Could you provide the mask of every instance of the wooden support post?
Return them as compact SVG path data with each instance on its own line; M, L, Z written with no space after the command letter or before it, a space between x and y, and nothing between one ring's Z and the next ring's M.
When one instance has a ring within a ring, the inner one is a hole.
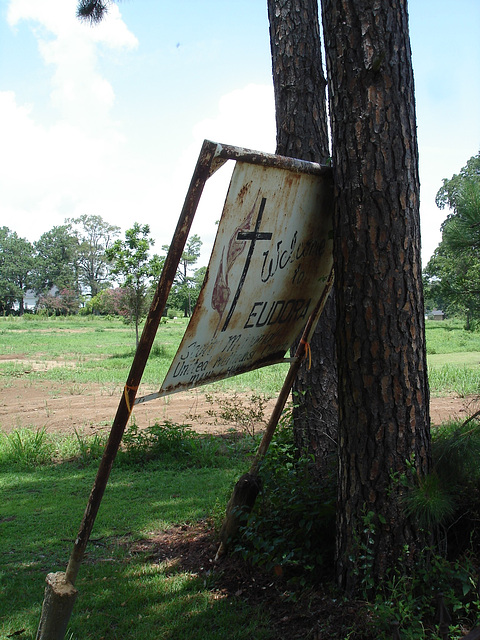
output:
M36 636L36 640L63 640L78 592L72 584L66 581L65 573L61 572L47 574L44 599L39 627Z
M205 183L212 172L212 166L218 147L215 143L205 141L202 148L165 262L124 389L103 455L68 564L66 572L54 580L47 578L47 586L37 640L62 640L72 611L75 598L70 594L66 599L64 593L73 594L75 582L118 449L133 408L137 392L177 269Z
M302 337L297 347L294 359L288 371L255 457L248 473L244 474L236 484L226 509L226 515L219 534L220 542L215 558L216 562L227 552L230 542L237 532L242 518L252 510L261 487L261 481L259 477L260 465L266 454L297 374L306 353L306 349L317 322L333 285L333 270L321 297L308 320L303 332Z

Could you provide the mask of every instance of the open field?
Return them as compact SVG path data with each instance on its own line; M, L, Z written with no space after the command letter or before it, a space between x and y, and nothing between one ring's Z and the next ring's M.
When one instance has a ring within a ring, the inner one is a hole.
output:
M90 434L108 429L115 413L123 386L134 355L134 331L119 320L88 317L60 318L40 318L26 316L22 318L0 318L0 430L7 432L23 427L44 428L50 431L71 432L75 430ZM480 334L465 332L459 322L427 322L427 345L431 394L432 423L437 424L451 417L462 417L476 410L476 395L480 388ZM276 365L187 392L152 401L136 407L132 418L140 426L148 426L163 420L191 424L200 432L217 432L238 426L212 413L224 397L236 396L238 402L249 405L252 395L268 398L264 414L268 416L287 369L287 365ZM139 393L143 395L157 390L167 371L186 326L185 319L177 319L160 325Z

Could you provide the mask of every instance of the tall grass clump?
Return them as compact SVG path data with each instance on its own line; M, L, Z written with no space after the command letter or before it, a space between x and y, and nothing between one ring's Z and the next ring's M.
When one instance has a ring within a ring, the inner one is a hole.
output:
M477 367L461 366L450 364L445 364L441 366L429 367L429 382L431 393L437 395L445 395L454 394L463 397L477 394L480 389L480 369Z
M235 440L211 435L198 434L188 425L175 423L167 420L144 429L140 429L135 423L129 426L123 438L123 449L119 453L119 464L132 464L136 465L148 463L152 461L160 461L163 467L168 468L174 467L179 469L209 467L220 467L228 465L231 458L240 453L241 448L236 446Z
M55 448L53 441L48 435L44 428L39 430L23 429L13 431L9 434L0 433L0 467L6 467L15 465L20 468L33 468L51 462L54 454Z
M436 534L444 553L453 556L466 550L479 535L480 513L480 423L477 415L463 422L453 421L444 424L432 433L432 451L433 469L425 478L418 478L415 486L410 486L405 499L405 505L407 512L415 517L421 526Z
M101 457L106 441L106 435L100 434L85 436L75 430L75 435L64 435L60 436L48 433L44 428L36 430L27 428L15 430L7 434L0 432L0 470L9 470L16 468L23 470L30 470L38 467L65 462L75 462L83 466Z

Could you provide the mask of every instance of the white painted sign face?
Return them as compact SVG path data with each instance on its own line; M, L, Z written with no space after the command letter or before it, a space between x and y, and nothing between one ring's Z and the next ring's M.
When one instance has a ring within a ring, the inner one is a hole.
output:
M281 361L303 327L322 294L332 269L332 197L330 181L321 176L237 162L233 173L204 283L195 309L177 353L156 398Z

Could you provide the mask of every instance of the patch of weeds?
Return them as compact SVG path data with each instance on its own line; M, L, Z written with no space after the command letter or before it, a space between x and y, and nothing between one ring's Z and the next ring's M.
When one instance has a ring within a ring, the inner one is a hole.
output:
M221 438L197 434L189 425L177 424L167 420L161 424L157 423L145 429L141 429L133 422L123 436L124 449L119 454L119 463L143 463L153 460L162 460L162 464L171 464L180 468L197 467L218 467L227 461L226 455L227 451L222 442Z
M420 640L439 638L439 601L441 597L452 619L449 628L449 638L462 638L466 629L476 624L480 613L480 605L478 591L478 573L473 564L467 559L451 563L431 549L425 549L421 559L410 572L405 572L405 564L400 560L396 567L387 569L385 576L372 595L368 598L366 606L370 614L372 630L377 630L379 638L391 638L392 622L397 622L402 640ZM404 554L408 554L407 546Z
M50 463L54 455L55 448L52 440L48 435L45 428L34 431L30 429L22 429L13 431L9 434L0 434L0 466L9 466L13 464L20 466L22 468L33 468L40 465Z
M325 575L325 570L330 569L334 554L335 508L335 485L318 487L311 475L312 461L310 457L297 457L291 424L284 424L279 427L260 470L263 486L252 512L240 530L240 538L234 549L247 561L274 571L275 575L286 577L292 585L304 586L315 581L316 577Z
M104 434L96 434L90 437L86 437L75 429L75 435L77 442L80 462L85 465L91 461L101 459L107 440L107 436Z
M205 394L205 399L214 408L207 410L206 414L216 419L214 420L217 425L220 418L224 423L231 424L238 430L253 438L255 437L258 426L265 426L266 422L265 415L265 409L269 398L260 394L252 394L246 399L235 392L230 397L220 397L216 395L208 393Z
M161 344L155 343L152 348L150 353L150 357L164 358L168 358L170 355L169 351L166 347L165 345Z
M473 539L478 543L478 525L480 521L480 469L478 463L480 455L480 426L478 416L474 415L463 423L455 422L446 423L432 433L432 449L433 467L431 472L423 477L414 476L414 482L409 482L404 478L400 478L407 490L403 499L403 505L407 515L414 518L420 526L426 530L435 532L443 553L450 558L457 557L468 549Z
M480 613L480 605L478 569L466 553L461 559L450 561L438 553L438 549L425 547L412 567L409 545L405 545L402 553L395 565L388 567L380 582L374 579L375 550L379 533L376 523L381 520L379 515L371 511L363 514L361 530L355 536L356 547L355 553L350 559L353 565L353 572L357 579L357 593L365 604L369 630L380 640L391 640L393 624L397 627L402 640L439 639L440 605L445 606L452 620L449 627L449 638L454 639L463 637L465 630L477 623Z

